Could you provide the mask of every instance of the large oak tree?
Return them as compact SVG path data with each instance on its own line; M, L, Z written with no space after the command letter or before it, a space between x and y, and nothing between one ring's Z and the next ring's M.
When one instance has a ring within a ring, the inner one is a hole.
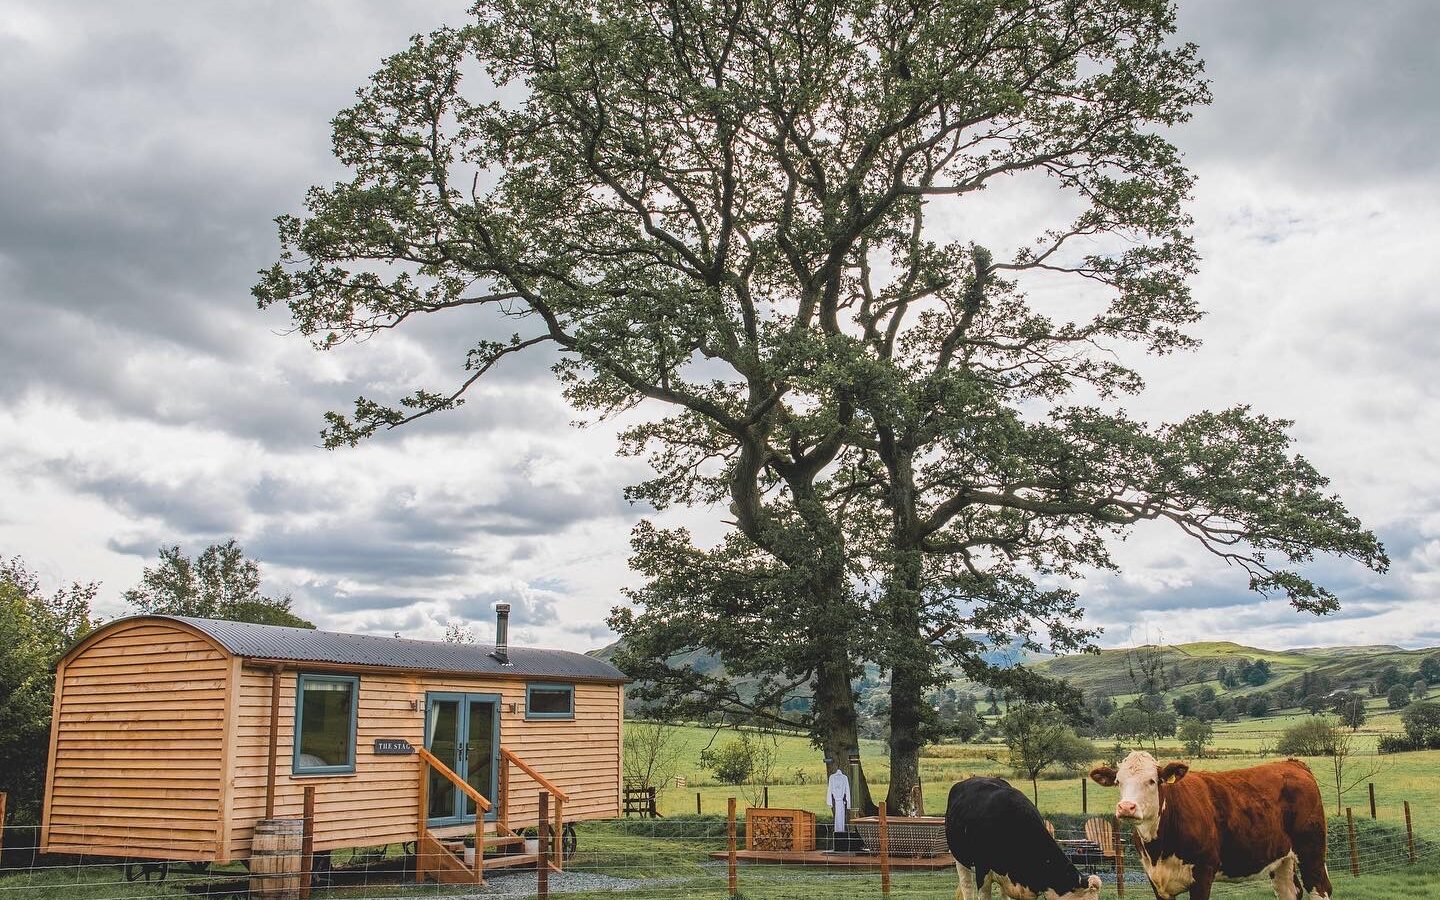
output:
M1250 575L1250 586L1323 613L1337 602L1302 567L1318 551L1385 568L1384 552L1289 445L1284 424L1237 408L1155 427L1127 418L1112 400L1142 388L1132 357L1187 348L1198 311L1185 285L1196 264L1183 209L1191 179L1166 134L1208 98L1195 48L1173 42L1174 8L1158 0L959 0L938 4L844 0L755 4L732 0L571 4L542 0L482 0L468 24L419 37L385 64L334 123L335 152L353 178L309 193L304 217L280 217L283 256L255 289L261 304L287 304L299 329L324 349L423 317L486 308L514 334L478 333L458 386L420 389L393 405L362 397L351 414L330 414L325 441L335 447L461 404L467 390L505 357L552 344L570 402L601 415L646 404L657 413L624 437L628 451L648 454L657 475L631 492L653 504L721 504L736 530L720 547L696 548L684 532L638 528L635 564L650 580L613 620L630 641L625 663L671 700L734 716L783 717L783 700L810 690L816 742L837 758L856 744L852 682L868 659L891 676L891 805L907 811L932 720L924 696L954 668L1025 694L1046 693L1026 672L988 667L978 651L985 636L1081 648L1091 639L1068 579L1112 565L1106 540L1141 521L1166 520ZM981 192L1004 185L1045 197L1053 213L1031 240L997 255L1019 217ZM666 661L697 647L720 653L726 677ZM740 691L733 675L759 679Z

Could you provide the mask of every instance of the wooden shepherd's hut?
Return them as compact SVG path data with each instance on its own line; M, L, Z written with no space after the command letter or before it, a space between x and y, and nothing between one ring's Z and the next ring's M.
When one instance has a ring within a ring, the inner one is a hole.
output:
M500 605L496 647L401 639L172 616L142 616L106 623L71 649L58 665L41 840L43 852L218 863L249 859L257 821L301 818L304 787L314 786L313 851L413 842L434 876L454 867L437 849L458 836L479 830L490 849L522 844L516 830L537 824L537 794L550 790L555 821L572 822L620 815L624 675L603 660L572 652L506 646L507 606ZM456 879L479 878L477 866Z

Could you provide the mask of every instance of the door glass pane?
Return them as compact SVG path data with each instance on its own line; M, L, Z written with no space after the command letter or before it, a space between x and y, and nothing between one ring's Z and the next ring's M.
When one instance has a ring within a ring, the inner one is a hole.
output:
M429 710L429 750L443 763L457 772L460 767L459 717L460 707L459 701L436 699L431 702ZM446 778L432 768L427 768L429 773L428 794L428 813L430 818L454 818L457 814L457 799L458 789Z
M469 705L469 728L467 738L467 768L465 776L468 783L493 803L494 720L495 704L491 701L470 700ZM476 802L466 795L465 800L466 814L473 817L476 813Z

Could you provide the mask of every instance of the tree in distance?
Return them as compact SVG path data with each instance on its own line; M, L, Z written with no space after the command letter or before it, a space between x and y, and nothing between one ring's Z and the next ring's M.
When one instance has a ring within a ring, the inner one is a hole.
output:
M1063 713L1056 708L1035 704L1014 704L999 724L1008 750L1008 761L1015 773L1032 781L1032 800L1038 807L1038 779L1041 773L1052 767L1073 770L1097 758L1098 753L1093 743L1081 737L1065 722Z
M185 616L313 629L315 625L292 613L290 596L271 597L261 594L258 562L245 557L243 548L232 538L222 544L211 544L193 560L183 553L178 545L160 548L158 564L144 568L140 584L124 593L123 597L138 613Z
M1404 709L1410 702L1410 689L1404 684L1394 684L1388 688L1385 695L1387 704L1390 709Z
M1205 746L1213 739L1214 728L1209 722L1196 718L1186 718L1180 722L1177 731L1177 736L1184 746L1187 754L1197 758L1203 758L1205 754Z
M1343 725L1355 731L1366 722L1366 710L1364 697L1351 691L1336 696L1332 709Z
M353 177L307 193L304 215L280 217L281 257L254 289L260 305L287 305L298 330L323 350L433 316L456 317L476 332L453 385L327 415L326 445L339 447L462 404L468 391L506 357L547 351L570 403L596 418L646 408L622 437L622 452L647 457L655 475L626 492L657 509L685 505L723 508L733 529L712 546L697 546L688 532L644 522L633 533L634 566L647 580L609 620L626 641L616 658L651 701L724 718L805 725L822 751L842 759L857 741L854 684L868 661L889 673L890 808L913 812L920 748L941 734L928 695L957 669L974 680L1074 708L1078 698L1055 682L985 661L987 643L1073 652L1093 643L1076 593L1049 580L1116 567L1107 542L1147 522L1166 522L1245 574L1250 588L1322 614L1339 601L1302 571L1321 552L1384 570L1385 552L1291 445L1287 423L1237 407L1154 425L1129 418L1117 401L1144 388L1133 357L1189 349L1199 312L1185 282L1197 265L1186 206L1193 180L1167 134L1209 98L1196 47L1176 42L1173 4L1102 0L896 5L827 0L748 6L727 0L683 0L660 7L623 0L591 15L564 3L479 0L463 27L436 29L387 61L334 124L334 152ZM993 223L1018 220L1029 188L1049 192L1036 234L1015 238ZM669 663L703 648L724 660L718 675ZM810 695L808 712L787 718L786 701ZM1059 306L1031 301L1030 290L1065 298Z

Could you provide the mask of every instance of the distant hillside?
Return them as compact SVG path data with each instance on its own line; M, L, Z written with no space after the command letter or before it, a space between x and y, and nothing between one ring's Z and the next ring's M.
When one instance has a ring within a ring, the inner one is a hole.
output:
M1369 683L1386 665L1395 664L1403 671L1414 671L1424 657L1436 652L1436 648L1407 651L1393 646L1353 646L1275 650L1250 647L1231 642L1197 642L1150 648L1162 663L1166 689L1174 692L1207 683L1223 694L1228 691L1214 679L1221 666L1233 668L1241 662L1263 660L1271 666L1272 678L1263 687L1239 686L1227 692L1241 694L1273 689L1300 678L1304 672L1326 676L1336 687ZM1136 686L1130 675L1130 661L1135 648L1118 648L1097 653L1055 657L1033 664L1034 671L1066 680L1090 694L1118 696L1134 693Z
M1207 683L1220 694L1244 695L1260 690L1271 691L1301 677L1304 672L1326 676L1336 687L1367 685L1386 665L1395 664L1403 671L1413 672L1425 656L1440 652L1440 648L1409 650L1387 645L1371 645L1271 650L1214 640L1148 648L1160 660L1167 692L1186 691ZM986 660L1001 666L1024 665L1041 674L1066 680L1090 695L1122 697L1136 692L1129 661L1135 648L1106 649L1094 654L1055 656L1032 654L1014 645L990 650ZM1220 668L1264 659L1271 667L1272 679L1260 687L1241 685L1228 690L1215 679ZM674 664L688 663L706 674L724 671L720 661L711 655L698 652L675 658ZM862 703L885 684L874 667L868 667L861 685ZM610 661L621 644L615 643L590 652L596 657ZM983 696L984 688L959 678L952 687Z

